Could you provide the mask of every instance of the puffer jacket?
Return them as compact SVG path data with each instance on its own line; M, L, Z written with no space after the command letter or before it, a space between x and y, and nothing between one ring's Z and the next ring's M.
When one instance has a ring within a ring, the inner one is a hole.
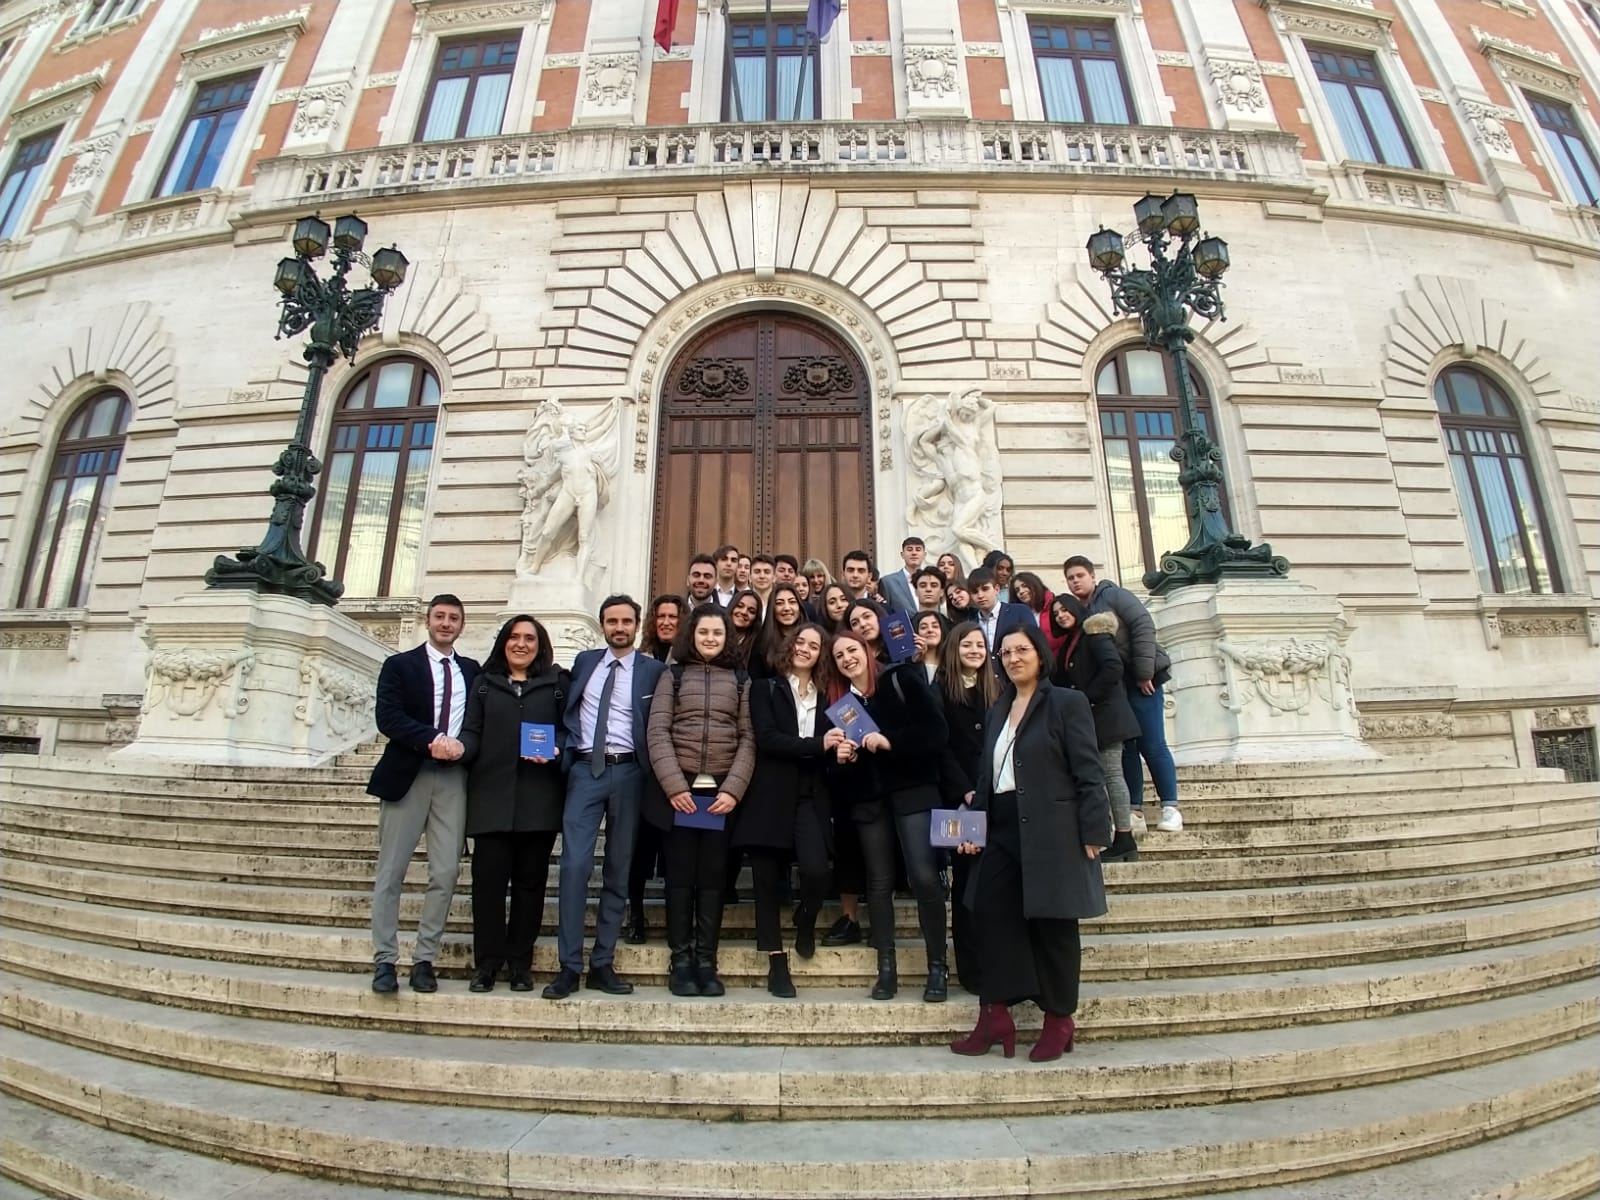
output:
M651 703L647 731L648 755L663 798L689 791L694 776L702 772L720 778L719 790L742 800L755 766L755 741L749 715L749 681L741 681L735 670L697 663L670 666L661 679ZM644 815L660 828L671 827L671 808L664 803L648 806Z
M1131 592L1107 580L1101 580L1091 594L1085 606L1089 615L1110 611L1116 616L1119 626L1114 636L1124 665L1126 682L1130 685L1152 680L1161 685L1170 675L1170 659L1157 642L1155 624L1146 606Z
M1081 629L1066 634L1051 681L1083 693L1091 704L1098 743L1102 749L1140 735L1140 726L1127 697L1123 665L1116 643L1118 623L1115 613L1105 611L1081 618ZM1081 614L1083 608L1074 602L1074 609Z

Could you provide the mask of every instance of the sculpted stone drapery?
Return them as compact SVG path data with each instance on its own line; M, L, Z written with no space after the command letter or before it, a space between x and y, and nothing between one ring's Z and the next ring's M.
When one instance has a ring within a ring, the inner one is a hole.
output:
M519 490L524 502L521 552L517 567L518 576L534 576L559 556L572 555L574 576L581 581L595 554L595 520L609 499L611 480L620 465L623 438L619 418L622 409L633 402L631 397L617 396L590 422L575 422L555 397L541 402L524 442L524 466L518 470Z
M944 398L928 393L907 404L904 424L911 475L907 522L934 547L953 549L971 566L1002 545L1001 510L1001 475L993 403L977 388L955 389Z

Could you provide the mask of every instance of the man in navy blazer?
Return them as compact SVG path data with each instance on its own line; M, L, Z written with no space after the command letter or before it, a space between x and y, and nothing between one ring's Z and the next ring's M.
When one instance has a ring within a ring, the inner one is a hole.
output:
M1012 630L1038 624L1038 616L1026 605L1014 602L1001 602L995 574L991 569L981 567L969 572L967 579L973 604L973 616L985 636L995 670L1000 670L997 654L1002 638Z
M464 606L453 594L435 596L427 608L428 641L415 649L390 656L381 667L376 690L375 721L388 742L369 779L368 792L380 798L379 854L373 892L372 933L375 966L372 989L383 995L397 992L399 904L407 867L424 832L427 838L428 878L409 980L415 992L437 991L433 963L440 946L458 873L465 826L466 794L460 735L468 691L479 669L478 662L452 652L464 625Z
M575 659L564 718L569 751L560 758L568 777L559 872L558 928L559 972L542 993L546 999L563 999L577 989L583 967L583 939L588 887L602 818L606 829L601 894L586 986L614 994L628 994L634 987L615 974L613 959L624 916L630 867L643 790L655 784L649 769L646 734L649 705L665 669L662 663L634 650L641 608L629 595L613 595L600 603L599 618L606 647L580 653Z

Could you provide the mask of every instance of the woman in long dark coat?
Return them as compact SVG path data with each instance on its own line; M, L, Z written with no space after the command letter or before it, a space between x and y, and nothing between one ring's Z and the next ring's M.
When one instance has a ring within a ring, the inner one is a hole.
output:
M570 680L568 671L555 665L547 630L530 615L519 615L505 622L468 698L462 727L463 761L468 767L465 835L473 840L471 877L475 974L469 988L475 992L490 992L503 965L514 991L532 990L532 956L542 920L551 851L562 824L565 789L558 758L566 740L561 715ZM524 758L522 754L522 723L554 726L555 746L550 758Z
M829 639L819 625L806 622L789 633L779 653L774 656L775 676L751 684L750 713L757 750L755 774L731 836L732 846L749 850L754 884L757 947L769 955L768 990L777 997L796 995L783 946L779 916L781 884L789 860L799 864L800 900L794 912L796 954L808 960L815 952L815 928L827 885L833 837L825 759L845 738L826 717L830 665L825 655Z
M1008 1006L1032 998L1045 1012L1044 1030L1029 1056L1035 1062L1054 1060L1073 1045L1081 966L1079 920L1105 914L1106 902L1099 855L1113 835L1090 704L1079 692L1051 686L1049 649L1041 630L1031 624L1005 634L998 651L1010 686L989 713L974 807L988 811L988 836L970 886L982 950L981 1008L975 1031L951 1046L958 1054L981 1055L998 1041L1008 1057L1014 1052L1015 1030ZM959 848L965 853L978 852L971 844Z

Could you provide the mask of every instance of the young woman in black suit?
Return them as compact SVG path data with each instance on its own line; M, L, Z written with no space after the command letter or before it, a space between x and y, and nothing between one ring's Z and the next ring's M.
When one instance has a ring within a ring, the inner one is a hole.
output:
M747 667L752 679L783 678L785 668L779 660L786 650L789 638L807 620L798 590L793 584L779 583L774 585L768 600L767 608Z
M893 894L896 841L903 853L929 962L923 1000L938 1003L947 999L946 911L936 852L930 842L928 813L939 805L940 753L946 734L942 707L918 663L882 668L863 637L844 630L834 638L832 649L836 677L830 690L830 704L851 694L861 703L879 729L856 744L841 742L832 774L856 824L867 869L867 890L873 945L878 951L878 976L870 995L875 999L892 999L898 987Z
M969 620L950 629L940 650L941 667L935 683L943 701L948 736L942 752L941 783L945 808L970 806L975 797L982 750L985 717L1000 691L982 629ZM981 963L972 909L965 899L975 857L957 854L953 860L951 893L953 942L956 975L963 989L975 994L980 991Z
M757 749L757 769L732 837L732 845L749 850L754 881L757 946L769 954L768 990L777 997L796 995L783 947L779 917L781 886L789 860L799 862L800 901L794 912L796 954L808 960L815 952L815 928L827 885L832 836L825 761L846 738L826 717L830 671L826 633L816 623L804 623L788 634L776 659L775 676L752 684L750 708Z
M543 915L551 852L562 824L565 790L559 755L564 742L562 711L571 679L566 669L556 667L546 628L531 616L519 615L505 622L468 696L462 727L463 762L467 765L466 836L473 839L471 878L475 973L469 990L491 992L502 967L506 968L513 991L532 991L532 958ZM553 726L557 737L548 757L522 756L522 723Z
M930 610L923 610L912 615L912 629L917 649L917 660L924 668L928 680L931 684L937 677L941 660L941 649L950 625L941 613Z

